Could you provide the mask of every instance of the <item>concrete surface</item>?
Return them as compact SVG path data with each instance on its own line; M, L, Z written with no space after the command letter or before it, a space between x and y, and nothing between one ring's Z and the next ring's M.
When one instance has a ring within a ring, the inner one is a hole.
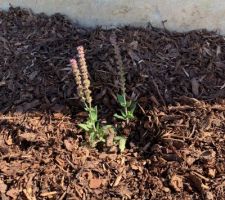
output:
M207 28L209 30L217 30L224 34L225 34L225 1L221 0L0 0L0 9L6 9L9 7L9 3L15 6L20 6L26 8L31 8L35 13L44 12L47 14L52 14L59 12L68 16L73 20L84 26L93 27L97 25L101 25L105 27L109 27L121 25L128 25L143 26L150 22L153 26L162 27L162 21L166 21L165 26L170 30L183 31L187 31L195 29Z

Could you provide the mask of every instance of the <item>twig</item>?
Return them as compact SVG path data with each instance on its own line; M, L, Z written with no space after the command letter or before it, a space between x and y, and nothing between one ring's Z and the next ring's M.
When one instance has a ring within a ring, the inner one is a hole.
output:
M24 189L23 192L28 200L36 200L36 197L35 196L31 196L27 189Z
M158 86L153 77L151 77L152 81L154 85L161 100L164 106L166 106L166 105L165 101L160 92Z
M70 165L72 167L76 170L77 170L76 166L67 158L66 159L67 161Z
M67 190L66 190L59 199L59 200L63 200L66 194L67 194Z
M175 141L184 142L184 140L173 138L161 138L164 140L171 140Z
M192 131L188 137L191 138L192 137L194 133L196 128L196 124L194 124L193 127Z
M209 180L209 179L198 173L194 171L192 173L199 177L200 178L208 182Z
M50 192L45 192L40 194L40 196L45 197L54 195L58 193L57 191L54 191Z
M14 117L10 116L0 116L0 119L3 120L17 119L21 117L19 116Z

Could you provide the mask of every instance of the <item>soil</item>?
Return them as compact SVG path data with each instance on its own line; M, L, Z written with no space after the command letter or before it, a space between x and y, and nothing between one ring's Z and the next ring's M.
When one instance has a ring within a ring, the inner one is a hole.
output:
M110 199L114 200L125 199L182 199L186 200L197 199L225 199L225 44L224 37L216 33L203 30L181 33L171 32L149 26L145 28L124 27L110 30L82 28L61 15L48 16L17 8L10 8L9 11L0 11L0 155L0 195L2 200L17 199L37 200L42 199L72 200L85 199ZM113 47L110 41L110 35L116 34L126 72L126 88L128 96L137 98L138 106L135 113L136 119L120 131L128 137L126 152L120 153L117 147L107 148L100 147L90 148L86 142L84 133L76 125L85 120L86 115L77 95L75 83L69 62L76 54L76 47L81 44L85 47L93 94L94 104L98 106L100 120L116 126L119 122L114 119L113 115L119 108L114 96L119 92L118 73Z

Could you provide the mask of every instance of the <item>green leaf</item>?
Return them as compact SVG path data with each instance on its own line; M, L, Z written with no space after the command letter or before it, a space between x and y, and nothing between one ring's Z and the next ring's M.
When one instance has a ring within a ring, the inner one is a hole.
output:
M87 123L85 124L87 128L92 129L93 127L93 122L89 120L85 122Z
M89 131L88 125L86 124L78 124L79 127L86 131Z
M132 103L132 101L127 101L127 107L130 107Z
M136 102L132 102L130 106L129 107L129 111L133 113L134 113L134 112L136 108L137 103Z
M96 123L96 127L97 131L100 130L100 126L99 123Z
M117 114L114 114L114 118L115 117L119 119L125 120L127 118L123 118L125 117Z
M116 138L115 136L115 141L116 139L119 143L119 148L122 153L124 151L126 147L126 143L127 139L126 138L121 136L117 136Z
M119 103L122 107L126 107L127 105L127 104L126 100L125 95L117 95L117 99Z
M89 138L91 146L94 147L95 145L96 136L95 132L91 132L90 134L90 138Z
M133 114L129 111L128 110L127 117L129 119L133 119L134 118Z
M91 111L90 109L89 114L91 121L96 122L97 120L97 105L95 108L91 108Z
M127 118L127 114L123 111L121 111L121 113L125 120Z

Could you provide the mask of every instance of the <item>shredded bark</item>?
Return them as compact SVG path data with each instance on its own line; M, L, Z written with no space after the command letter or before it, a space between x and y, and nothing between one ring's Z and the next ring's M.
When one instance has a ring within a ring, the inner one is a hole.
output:
M43 14L36 14L20 8L10 8L9 11L0 11L0 174L0 198L5 200L14 199L41 199L138 199L225 199L225 136L225 38L216 33L203 30L181 33L171 32L153 27L141 28L124 27L111 30L81 28L71 22L64 16L57 14L50 16ZM93 103L99 107L99 118L117 127L119 122L112 118L119 108L115 98L120 89L118 77L117 61L114 54L114 49L110 41L111 34L116 34L125 71L128 98L136 97L138 104L135 114L136 118L127 125L122 125L122 133L128 136L127 149L121 155L117 148L109 141L106 147L100 145L95 150L85 145L86 137L76 125L86 119L86 114L78 97L69 61L76 55L76 47L81 45L85 47L93 94Z

